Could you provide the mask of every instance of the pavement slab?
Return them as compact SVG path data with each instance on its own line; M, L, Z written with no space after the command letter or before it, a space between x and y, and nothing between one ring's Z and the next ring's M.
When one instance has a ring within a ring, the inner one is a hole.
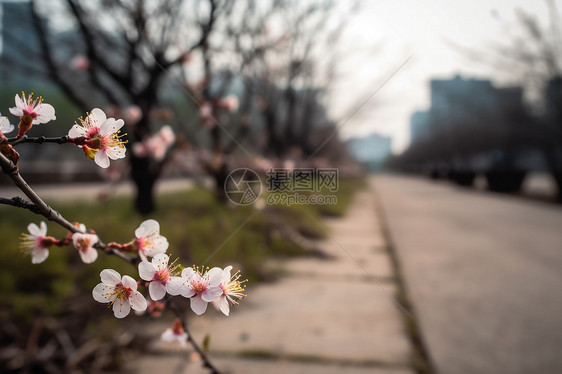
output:
M374 196L368 189L356 195L345 218L325 220L323 224L329 229L331 237L318 243L318 247L331 257L327 259L309 257L271 261L271 266L283 269L282 278L273 283L255 285L249 284L247 290L248 297L226 317L211 308L202 316L190 318L190 330L196 341L202 341L206 335L210 336L210 357L228 372L239 373L359 373L401 374L412 373L412 348L406 330L402 313L391 296L398 292L387 246L376 210ZM165 343L155 339L148 357L142 359L141 372L147 372L169 350ZM162 323L152 330L155 337L168 326Z
M222 372L226 374L233 373L256 374L368 374L411 374L412 372L408 368L394 367L381 368L365 367L341 364L320 363L302 362L283 359L279 360L257 359L248 359L232 357L226 358L217 358L213 360L213 364ZM144 372L149 373L163 373L163 368L168 368L177 374L209 374L208 369L203 368L200 361L189 361L187 356L182 357L179 355L170 355L166 356L156 356L127 370L132 373Z

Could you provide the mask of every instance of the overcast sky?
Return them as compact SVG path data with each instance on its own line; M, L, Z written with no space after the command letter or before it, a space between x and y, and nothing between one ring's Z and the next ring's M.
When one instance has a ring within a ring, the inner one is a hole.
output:
M373 98L369 105L343 127L341 133L346 137L378 132L392 137L394 152L402 151L409 143L409 117L413 111L427 109L429 105L429 79L434 78L452 78L456 73L468 77L490 78L500 84L513 84L513 77L500 72L486 64L473 61L456 48L451 47L452 44L475 50L490 51L494 44L506 42L508 33L517 33L516 8L535 14L544 24L548 24L548 8L545 1L537 0L385 0L369 0L361 13L350 27L346 36L347 43L358 53L345 67L345 79L338 90L341 94L334 95L332 109L335 118L345 117L343 110L358 104L372 93L411 55L410 60ZM380 45L373 53L372 45ZM561 4L557 1L556 6L562 10Z

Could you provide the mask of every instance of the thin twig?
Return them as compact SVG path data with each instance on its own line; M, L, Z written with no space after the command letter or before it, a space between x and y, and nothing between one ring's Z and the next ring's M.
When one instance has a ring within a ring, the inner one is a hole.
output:
M27 202L21 198L8 199L2 198L0 203L14 206L21 205L20 207L27 209L37 214L43 215L47 219L56 223L73 233L82 231L79 228L67 220L57 211L52 208L42 200L21 176L16 165L0 152L0 166L3 173L7 175L18 188L28 197L31 202ZM97 249L116 256L129 263L136 265L139 261L138 257L130 257L115 249L109 248L100 240L95 246Z
M0 139L0 145L4 144L17 145L23 143L34 143L38 144L47 143L52 143L61 144L70 143L78 145L83 145L87 139L85 137L71 138L67 136L57 137L48 138L43 136L37 137L30 137L26 135L16 137Z

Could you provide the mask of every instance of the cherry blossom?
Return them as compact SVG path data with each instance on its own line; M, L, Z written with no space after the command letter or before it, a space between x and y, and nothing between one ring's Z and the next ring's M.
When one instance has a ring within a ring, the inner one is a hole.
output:
M133 125L139 122L142 117L142 111L140 107L136 105L128 106L125 110L125 119L126 117L128 125Z
M47 235L47 227L45 222L41 222L39 227L33 223L29 224L27 228L30 234L24 233L21 236L20 248L25 252L31 255L33 264L38 264L44 262L49 255L49 247L58 243L58 240Z
M149 286L149 293L152 300L160 300L165 296L170 278L174 268L170 269L168 266L169 256L163 253L159 253L153 257L151 262L144 260L138 265L139 275L143 280L150 281Z
M223 270L222 275L221 282L219 286L222 291L222 295L213 303L228 317L230 308L229 304L238 305L237 299L241 299L247 296L244 293L245 287L240 283L244 283L239 281L240 275L239 271L235 273L231 276L232 266L228 266Z
M33 92L26 98L24 93L22 91L22 96L16 95L15 98L16 107L9 108L10 113L16 116L20 117L19 133L18 136L22 136L34 125L46 123L56 119L55 110L50 104L44 104L41 96L33 100Z
M85 71L89 70L91 65L89 60L86 56L79 54L80 55L76 55L71 59L70 64L70 66L73 70L78 71Z
M172 295L176 295L180 294L185 297L190 299L190 305L192 310L198 315L203 314L207 308L207 303L211 302L217 299L223 292L220 286L222 275L222 269L215 267L202 274L198 269L188 268L183 270L180 277L172 277L170 284L167 288L168 292Z
M188 337L187 333L184 330L180 319L176 319L172 328L166 329L161 335L161 340L169 343L178 344L182 347L186 346L186 342Z
M217 107L223 109L225 109L231 112L233 112L237 110L239 106L239 101L237 96L235 95L229 95L217 101Z
M93 262L98 258L98 253L94 246L99 240L98 236L94 234L82 233L73 233L72 238L73 244L76 249L78 249L80 256L83 262L88 264Z
M123 119L107 118L105 113L100 108L95 108L85 119L79 118L80 124L75 124L69 131L68 135L70 139L82 138L86 138L85 145L79 145L83 150L87 157L93 159L97 165L103 168L107 168L110 163L109 159L115 160L120 159L125 157L126 149L124 145L126 142L121 139L123 135L119 133L124 124Z
M143 260L147 260L147 256L152 257L160 253L165 253L169 245L167 239L159 234L160 230L160 225L156 220L150 219L141 223L141 224L135 231L136 240L134 242L138 250L139 255Z
M169 146L175 141L175 135L172 129L169 125L165 125L167 126L162 127L160 131L154 135L143 141L135 143L133 147L133 151L136 156L140 157L144 157L149 156L159 161L163 159Z
M1 112L0 114L0 134L5 134L10 132L13 131L14 127L9 121L7 117L1 117Z
M147 307L147 303L143 295L137 291L137 282L129 276L125 275L122 278L119 273L111 269L104 269L100 274L102 283L99 283L92 291L93 298L100 303L108 303L112 306L115 317L120 318L126 317L129 313L131 308L138 311L144 311Z

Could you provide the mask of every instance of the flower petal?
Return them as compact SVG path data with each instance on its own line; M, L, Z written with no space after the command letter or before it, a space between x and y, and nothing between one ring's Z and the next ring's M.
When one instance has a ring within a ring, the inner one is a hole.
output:
M173 296L178 296L181 292L183 287L187 288L185 279L181 277L177 277L175 276L170 278L170 279L166 284L166 289L169 294Z
M122 279L122 285L135 291L137 290L137 281L131 277L127 275L124 275Z
M98 108L94 108L90 113L89 118L90 116L93 120L98 122L98 125L102 123L107 119L106 115L102 110Z
M223 271L222 269L217 267L213 267L213 268L209 270L207 274L207 278L209 281L209 286L212 287L218 287L220 284L222 279Z
M189 267L182 270L181 275L186 281L188 281L194 276L197 274L193 268Z
M30 223L27 227L29 233L35 237L44 236L38 226L34 223Z
M200 296L196 296L196 297L191 298L190 304L192 311L198 315L201 315L206 311L207 307L207 302L203 301Z
M115 296L116 295L111 295L116 287L112 286L111 286L104 283L100 283L93 289L92 293L93 299L101 303L106 303L111 301Z
M86 131L83 127L76 124L75 125L74 124L70 130L69 129L68 136L70 138L77 138L82 137L86 135Z
M23 116L23 110L21 108L13 107L11 108L9 108L10 113L14 115L19 117Z
M164 236L158 235L158 237L153 240L153 244L154 250L160 253L165 253L169 246L169 244L167 240Z
M12 131L13 131L14 127L9 121L7 117L0 117L0 132L2 132L4 134L8 133Z
M95 155L94 160L97 165L103 168L105 168L109 167L110 163L108 156L104 150L100 149Z
M211 287L209 288L208 288L203 292L201 296L203 300L207 302L211 302L215 300L223 294L222 288L218 287Z
M95 262L98 256L98 254L97 250L92 247L85 251L79 251L80 256L83 262L87 264L89 264Z
M15 97L15 103L17 108L23 109L24 108L28 106L24 103L23 99L23 94L21 99L20 96L16 94Z
M103 137L104 136L112 134L116 132L123 127L124 123L123 119L115 120L114 118L110 118L103 121L103 122L100 127L100 133Z
M121 278L120 274L116 271L112 269L104 269L100 274L101 281L105 284L109 285L114 286L120 283L121 283Z
M166 269L169 261L169 256L163 253L159 253L154 256L152 260L152 263L156 269L161 270L159 271Z
M53 106L49 104L39 104L35 111L38 115L38 116L34 121L34 125L36 120L38 124L48 123L46 122L48 122L56 119L55 112L55 110Z
M155 301L161 300L166 294L166 286L159 282L154 281L149 284L149 293L151 298Z
M127 316L130 312L131 306L128 301L124 300L120 298L115 301L113 305L113 309L115 317L119 318L123 318Z
M151 263L147 261L143 261L139 263L138 268L141 279L148 281L152 280L156 271L156 270L155 266Z
M217 301L217 303L221 312L227 316L229 316L229 304L227 299L226 296L221 296Z
M221 279L221 283L225 285L230 282L231 276L231 271L233 267L229 265L223 269L223 271Z
M32 259L32 263L34 264L38 264L43 262L48 258L49 254L49 250L46 248L34 248L31 252Z
M113 147L107 147L105 150L109 158L113 159L114 160L125 158L126 154L126 148L124 147L119 146L115 146Z
M47 232L47 226L45 222L43 220L40 224L40 230L41 236L46 236Z
M134 310L138 311L142 311L146 310L147 306L147 302L143 295L139 292L135 291L130 295L129 300L130 305Z
M158 222L156 220L152 219L148 219L141 223L141 224L135 231L135 236L138 238L145 237L154 233L159 234L160 226Z

